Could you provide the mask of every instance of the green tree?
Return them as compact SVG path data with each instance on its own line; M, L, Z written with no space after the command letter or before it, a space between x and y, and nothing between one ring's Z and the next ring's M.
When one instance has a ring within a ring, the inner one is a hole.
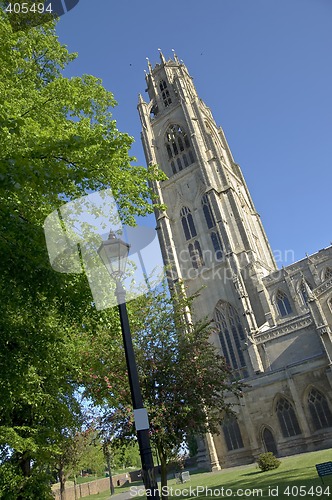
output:
M86 470L97 476L105 475L106 461L103 450L103 445L95 429L93 429L90 435L90 440L81 457L81 459L79 462L79 467L76 474L82 471Z
M161 472L161 486L167 486L167 464L179 451L183 442L195 435L203 435L207 432L219 433L223 415L232 411L225 397L226 393L232 393L240 397L241 391L241 384L230 382L230 371L223 358L209 339L214 326L206 322L192 323L190 318L195 297L188 299L179 293L175 301L171 299L165 285L130 303L130 311L132 334L135 342L137 362L139 369L143 399L148 410L151 436L151 442L157 451L160 458ZM125 439L135 435L132 413L128 391L122 405L105 415L103 424L112 426L113 432Z
M45 218L64 203L103 188L111 187L118 203L123 221L132 224L135 213L143 215L154 210L149 203L151 193L147 182L161 176L155 168L132 167L129 149L133 139L117 130L110 109L116 104L112 94L103 87L101 81L89 75L67 79L62 74L63 68L75 58L56 38L54 21L35 27L13 28L6 15L0 11L0 163L0 251L1 255L0 274L1 303L0 308L0 461L0 496L8 499L33 498L48 498L49 488L43 489L47 465L59 450L63 429L78 429L82 411L75 392L87 377L90 357L83 358L84 349L97 334L101 323L106 331L117 333L119 329L116 311L96 312L88 285L84 275L64 275L51 270L42 229Z
M90 444L91 439L88 432L78 432L71 434L71 432L66 432L62 437L61 441L59 440L57 453L55 461L55 470L60 483L60 496L61 500L66 500L66 493L65 488L66 482L71 475L75 477L80 469L80 464Z
M126 469L130 467L140 469L141 465L138 445L134 442L130 442L125 444L121 443L117 448L113 443L112 450L112 463L114 468L119 469Z
M76 483L76 478L82 470L90 470L95 474L102 475L105 471L106 464L101 442L97 436L95 429L91 428L84 431L76 432L64 432L61 441L59 441L58 451L55 458L55 470L60 483L60 496L61 500L66 500L66 495L65 486L68 479L72 477Z

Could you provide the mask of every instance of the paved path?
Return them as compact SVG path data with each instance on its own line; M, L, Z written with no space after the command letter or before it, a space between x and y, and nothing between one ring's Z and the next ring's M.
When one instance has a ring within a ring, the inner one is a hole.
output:
M108 500L132 500L136 498L140 498L140 495L139 497L138 492L144 491L144 486L134 486L131 488L135 488L135 493L137 490L137 495L134 495L134 491L132 490L133 491L130 490L110 496L110 499Z

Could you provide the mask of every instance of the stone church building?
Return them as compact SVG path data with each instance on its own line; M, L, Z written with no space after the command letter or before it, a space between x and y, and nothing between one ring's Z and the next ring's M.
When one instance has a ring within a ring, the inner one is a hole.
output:
M171 267L171 281L183 281L190 295L202 288L195 310L197 317L207 316L214 319L215 333L212 340L220 349L231 369L234 378L243 380L247 385L242 399L233 402L236 417L223 421L220 435L207 435L200 445L199 460L215 469L254 461L261 452L268 451L283 456L332 446L332 336L332 247L326 248L282 269L278 269L258 213L255 208L239 165L234 160L222 129L215 122L210 110L199 97L186 67L177 57L167 61L160 51L160 62L146 74L148 103L140 95L138 108L142 126L142 140L148 164L158 164L169 179L154 184L154 190L160 202L166 204L167 210L156 213L158 234L165 264Z

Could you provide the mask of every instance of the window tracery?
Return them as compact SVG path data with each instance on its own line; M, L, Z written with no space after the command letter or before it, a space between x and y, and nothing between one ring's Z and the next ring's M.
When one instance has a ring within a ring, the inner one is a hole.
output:
M308 396L308 404L314 428L317 430L328 427L332 427L332 416L327 400L323 394L319 391L313 387Z
M279 312L280 316L284 317L292 313L292 310L288 297L284 291L279 290L276 296L277 307Z
M210 204L208 196L205 194L202 198L202 203L203 211L208 229L212 229L216 227L216 223ZM220 236L217 230L210 232L211 241L214 251L215 257L217 260L221 260L223 256L223 248Z
M197 234L192 215L190 209L185 206L181 209L180 213L182 225L186 240L189 240L197 236Z
M332 269L328 267L328 269L327 267L324 273L324 277L323 279L324 281L332 278Z
M242 438L238 422L235 418L228 418L223 421L222 427L228 451L239 449L244 447Z
M181 221L183 229L184 234L187 241L193 240L197 235L197 233L193 218L190 209L184 205L180 212ZM196 269L204 265L203 255L201 249L199 241L195 240L190 242L188 246L188 250L193 267Z
M302 433L301 432L296 415L294 409L292 405L286 398L280 397L280 398L276 406L276 411L281 429L284 438L291 437Z
M193 241L195 242L189 244L188 247L193 267L196 269L203 266L204 262L202 253L200 245L198 240Z
M165 107L168 107L172 102L169 91L167 87L167 84L165 80L161 80L159 84L159 86L161 93L162 100Z
M218 331L223 355L227 363L233 370L234 378L243 378L248 376L246 365L241 345L241 341L245 339L243 327L236 309L230 304L228 302L220 301L215 309L214 318Z
M174 124L169 127L166 133L165 140L165 144L169 161L170 161L171 167L173 174L178 172L194 163L195 159L193 149L190 141L186 132L178 125Z

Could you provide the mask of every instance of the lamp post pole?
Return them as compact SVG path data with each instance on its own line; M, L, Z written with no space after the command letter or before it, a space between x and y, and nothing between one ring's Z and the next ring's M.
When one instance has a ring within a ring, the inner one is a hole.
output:
M116 294L118 301L118 306L120 318L128 375L132 401L134 410L143 410L143 401L141 393L137 368L130 329L125 298L125 291L120 280L116 280ZM149 435L149 428L141 429L137 427L137 436L139 447L142 466L142 474L145 487L149 492L148 496L153 499L159 500L159 494L158 485L155 477L153 459Z
M146 410L143 406L143 402L136 363L126 305L126 294L122 282L122 278L124 274L126 262L128 256L130 245L117 237L115 233L111 229L108 240L102 242L98 250L99 255L112 278L115 280L116 286L115 294L117 298L127 367L130 389L134 412L134 416L142 466L142 476L147 495L154 500L159 500L159 492L157 482L155 478L153 459L149 435L149 424Z

